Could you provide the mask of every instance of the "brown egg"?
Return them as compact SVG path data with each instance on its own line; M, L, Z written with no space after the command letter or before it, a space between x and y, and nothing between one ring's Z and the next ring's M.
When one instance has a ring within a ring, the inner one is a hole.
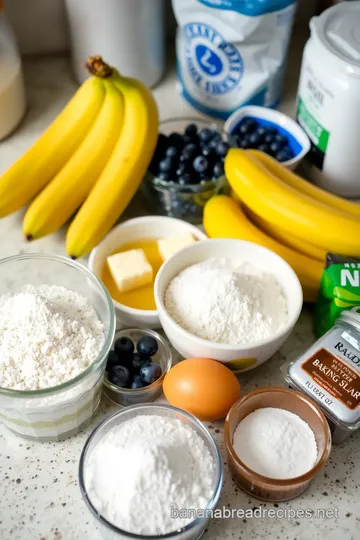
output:
M164 378L163 389L165 395L170 404L186 411L196 416L198 419L206 421L214 421L225 417L230 408L240 398L240 384L236 377L224 364L208 358L191 358L180 362L173 367Z

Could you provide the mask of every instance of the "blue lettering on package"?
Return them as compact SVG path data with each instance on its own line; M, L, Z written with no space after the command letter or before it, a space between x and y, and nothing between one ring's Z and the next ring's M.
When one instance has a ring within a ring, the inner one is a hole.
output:
M239 84L243 76L244 70L244 65L243 60L237 48L232 44L225 41L221 34L212 27L206 24L199 22L195 22L185 25L183 29L185 58L188 71L193 80L197 86L207 93L213 95L221 95L231 91L235 87Z
M225 10L231 10L243 15L252 17L274 12L280 11L293 4L296 3L296 0L198 0L200 3L210 7Z

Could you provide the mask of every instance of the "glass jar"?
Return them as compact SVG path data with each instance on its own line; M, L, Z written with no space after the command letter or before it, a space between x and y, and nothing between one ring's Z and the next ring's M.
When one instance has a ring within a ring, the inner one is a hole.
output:
M24 116L26 105L24 84L22 73L21 60L16 41L15 36L3 10L4 8L3 0L0 0L0 98L0 141L9 135L16 127Z
M290 386L307 395L321 407L329 422L333 437L333 442L340 443L360 427L360 314L355 311L344 311L331 329L311 346L306 352L295 361L282 368L285 377Z

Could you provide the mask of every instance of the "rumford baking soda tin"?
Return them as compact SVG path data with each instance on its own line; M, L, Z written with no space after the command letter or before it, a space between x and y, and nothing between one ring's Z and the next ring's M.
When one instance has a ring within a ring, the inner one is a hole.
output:
M306 45L304 52L298 93L297 120L307 133L312 143L311 151L306 157L310 167L308 173L312 180L325 189L345 197L360 197L360 120L360 1L342 3L327 10L319 17L315 17L310 21L311 36Z
M352 433L360 427L360 314L352 311L343 311L332 329L331 329L317 341L299 358L294 362L282 368L285 377L290 386L306 394L321 407L330 424L334 443L341 443Z

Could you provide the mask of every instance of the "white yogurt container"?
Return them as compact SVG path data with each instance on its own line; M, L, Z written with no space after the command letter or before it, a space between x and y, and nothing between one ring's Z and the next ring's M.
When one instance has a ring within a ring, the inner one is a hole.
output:
M310 23L311 35L304 50L298 95L297 119L308 135L312 143L311 151L307 156L310 178L323 188L345 197L360 197L360 180L359 176L360 162L360 38L360 1L343 3L326 10L321 16L313 18Z

